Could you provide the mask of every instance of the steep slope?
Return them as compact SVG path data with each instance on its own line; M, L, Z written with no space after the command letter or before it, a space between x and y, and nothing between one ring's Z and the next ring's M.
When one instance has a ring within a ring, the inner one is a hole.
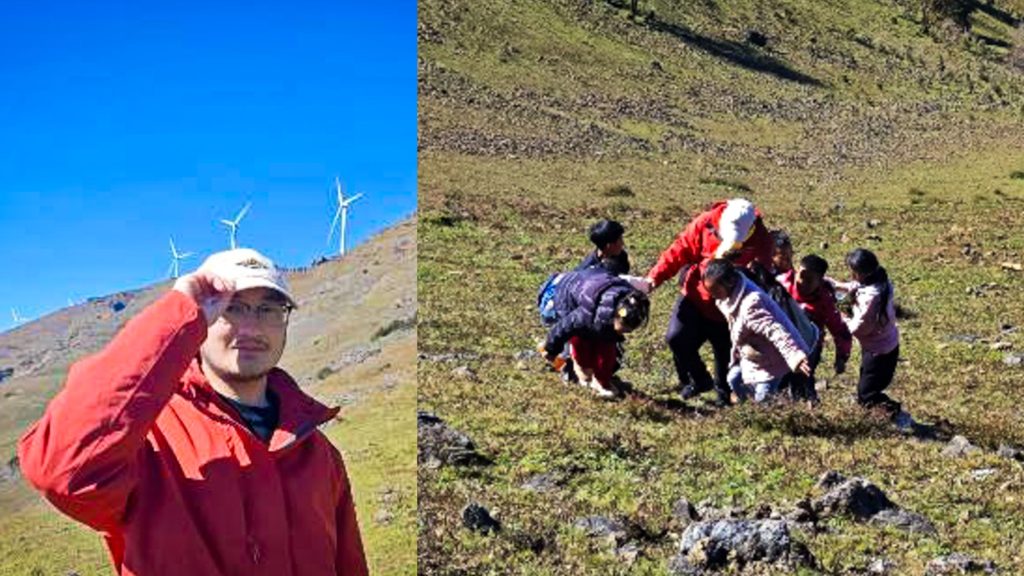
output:
M1020 2L968 3L968 30L948 19L924 29L918 2L838 1L639 2L639 16L618 2L425 0L420 7L420 405L470 435L491 465L420 470L420 569L422 573L665 574L685 526L673 512L680 498L754 514L765 506L780 508L818 494L814 481L830 469L871 479L894 500L932 520L936 534L909 533L833 517L793 537L806 544L825 574L862 573L877 556L895 564L891 573L918 574L939 554L960 551L991 560L1008 573L1024 572L1022 471L1019 462L995 456L999 444L1023 445L1019 355L1024 241L1016 232L1024 222L1024 76ZM599 217L621 220L635 271L643 274L688 220L711 201L736 196L752 198L764 212L769 226L788 229L799 255L814 252L826 257L841 277L843 256L857 245L875 249L894 279L902 307L902 358L892 392L941 439L958 432L986 449L965 457L944 457L941 440L903 437L885 423L862 414L851 401L857 374L833 375L830 345L819 373L827 383L820 411L796 408L716 410L704 401L680 403L670 357L662 340L675 295L668 286L654 295L652 319L645 331L630 338L623 375L637 391L624 403L605 404L561 383L528 353L542 333L532 304L545 275L575 265L589 250L585 229ZM465 529L462 511L471 501L486 505L503 526L488 536ZM573 524L599 514L625 526L614 547ZM532 488L540 475L548 475L548 489Z

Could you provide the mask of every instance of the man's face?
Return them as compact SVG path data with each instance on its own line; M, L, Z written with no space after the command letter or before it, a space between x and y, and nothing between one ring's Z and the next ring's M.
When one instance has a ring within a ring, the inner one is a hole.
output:
M821 286L823 279L820 275L801 266L798 268L796 280L797 289L800 294L809 295L815 294Z
M729 296L729 289L721 279L714 280L704 277L703 282L705 287L715 300L727 299Z
M287 323L286 300L276 291L265 288L253 288L237 292L225 311L208 329L208 335L200 350L204 367L211 369L226 382L247 382L262 377L278 363L285 347Z
M604 255L611 256L617 256L622 253L625 249L625 244L624 237L620 237L614 242L607 244L602 252Z
M776 271L780 273L787 272L793 268L793 261L792 263L793 251L792 246L787 245L782 247L775 247L772 259Z

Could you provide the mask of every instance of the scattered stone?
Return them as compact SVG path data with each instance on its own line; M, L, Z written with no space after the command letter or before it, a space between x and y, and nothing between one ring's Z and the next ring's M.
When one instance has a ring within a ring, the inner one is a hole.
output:
M750 565L772 566L788 573L794 572L801 567L815 566L816 562L806 547L792 540L786 522L779 520L740 520L729 519L697 522L690 525L681 538L678 553L670 563L670 573L678 575L693 575L715 570L734 569L741 570Z
M897 507L877 486L862 478L844 479L837 484L833 484L827 493L819 499L813 502L813 508L816 514L823 517L839 514L849 515L858 520L863 521L867 520L883 510ZM820 480L818 486L823 486Z
M937 534L937 531L931 521L919 514L899 508L894 508L882 510L870 518L870 524L885 526L890 526L911 533L915 533L931 535Z
M662 64L657 60L653 60L651 63L651 68L653 71L661 73L664 72L664 68Z
M619 547L615 551L615 556L627 566L631 566L634 564L640 553L640 548L636 543L628 542Z
M830 470L823 473L816 484L816 488L824 490L829 490L834 487L845 481L847 479L842 474L834 470Z
M967 438L961 435L955 435L942 451L942 456L954 458L959 457L980 452L981 449L971 444Z
M17 456L14 456L5 463L7 464L0 465L0 482L4 482L17 480L21 476L20 469L19 460Z
M980 560L961 553L954 553L949 555L936 558L929 562L926 568L925 576L940 576L960 574L996 574L996 565L991 560Z
M0 369L0 382L9 377L13 376L14 368L6 368Z
M457 367L450 372L452 376L473 382L479 382L479 378L471 368L465 365Z
M876 558L867 566L866 573L872 576L885 576L891 573L895 568L895 564L889 560L884 558Z
M389 510L382 508L374 515L374 522L379 525L386 525L390 524L393 520L394 516Z
M829 244L827 241L824 241L820 242L819 247L822 250L826 250L829 248Z
M626 527L619 521L603 516L589 516L578 519L573 523L574 527L582 530L586 533L588 537L606 540L613 545L617 545L621 541L625 540L627 534Z
M463 525L468 529L472 531L487 534L498 531L502 528L500 522L493 518L488 509L473 501L462 510L462 515Z
M513 359L523 361L529 360L536 359L540 358L540 354L535 350L531 349L527 349L516 352ZM533 308L531 305L531 309Z
M870 219L865 222L866 227L870 229L873 229L877 227L882 223L881 220L875 219Z
M840 473L830 471L819 480L818 487L831 486L826 494L812 503L812 510L820 518L838 514L848 515L858 521L893 527L910 532L929 534L936 534L935 526L924 516L901 508L891 501L883 491L871 482L859 477L844 479Z
M997 455L1003 458L1024 462L1024 450L1016 447L1005 444L1001 444L997 451Z
M1010 349L1014 346L1011 342L1003 341L997 341L990 344L990 349L998 351L1006 350Z
M533 476L521 485L521 488L528 491L543 493L553 491L558 489L561 479L556 473L544 473Z
M1004 262L1000 264L1003 269L1017 271L1017 272L1024 271L1024 267L1021 263L1011 262Z
M982 468L978 469L972 470L971 475L972 479L979 481L983 480L994 474L995 474L996 470L992 468Z
M1009 323L1003 322L1000 326L1001 333L1005 334L1009 334L1013 333L1017 331L1017 327Z
M681 528L687 527L690 523L701 520L701 517L692 503L687 498L681 498L673 505L672 512L673 517L678 523Z
M882 241L882 237L880 235L876 234L870 234L865 237L869 240L873 241L880 242Z
M524 371L528 371L530 368L529 364L525 361L524 360L520 360L516 362L515 367L517 370Z
M976 335L970 334L953 334L948 337L949 341L971 344L977 343L980 339L980 337Z
M476 447L472 440L463 433L450 427L441 419L430 413L419 411L417 417L418 439L418 463L428 469L437 469L444 465L462 465L485 464L489 461L477 452Z
M1020 367L1024 362L1024 354L1006 353L1003 358L1003 362L1006 366L1013 367Z
M805 498L796 502L791 510L785 514L785 519L790 522L801 524L806 523L813 523L817 521L817 516L814 510L812 503L809 499Z

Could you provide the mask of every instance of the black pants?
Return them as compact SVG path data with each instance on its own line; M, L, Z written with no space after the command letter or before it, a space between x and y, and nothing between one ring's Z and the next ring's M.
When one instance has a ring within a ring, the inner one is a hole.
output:
M890 352L885 354L875 354L862 350L862 355L858 388L858 403L865 408L879 407L893 415L898 414L901 409L900 403L895 401L885 394L884 390L891 384L899 357L899 345Z
M780 391L785 390L788 386L790 396L794 401L805 400L814 402L818 402L818 396L816 390L816 382L815 375L816 369L820 363L822 354L822 343L820 340L807 359L812 373L808 376L804 376L803 374L792 372L786 375L780 385Z
M710 320L700 313L692 302L680 296L677 300L666 336L666 341L672 352L677 375L682 386L692 382L697 391L705 391L714 388L722 399L729 399L730 391L726 378L731 352L731 344L728 324L724 321L718 322ZM715 377L713 381L698 351L704 343L711 341L715 367Z

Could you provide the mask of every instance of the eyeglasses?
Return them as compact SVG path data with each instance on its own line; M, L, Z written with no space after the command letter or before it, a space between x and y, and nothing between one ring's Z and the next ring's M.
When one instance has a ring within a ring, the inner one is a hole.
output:
M241 323L244 319L254 317L258 324L271 327L280 327L286 324L290 315L291 307L287 305L277 304L259 304L255 308L244 302L230 302L221 315L224 319L233 324Z

